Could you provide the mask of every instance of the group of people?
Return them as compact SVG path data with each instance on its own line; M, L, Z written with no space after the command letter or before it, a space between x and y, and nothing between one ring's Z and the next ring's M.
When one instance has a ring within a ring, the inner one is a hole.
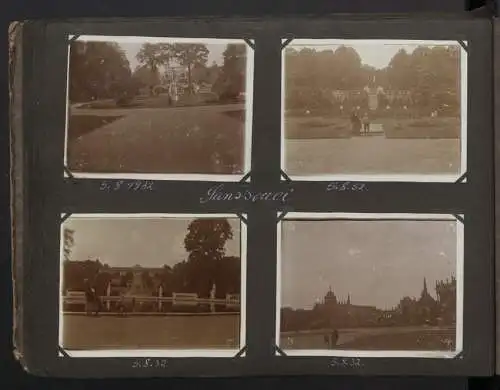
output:
M101 299L92 285L87 278L85 281L85 310L87 315L92 315L97 316L102 310L102 303ZM128 309L127 305L125 301L125 298L122 294L116 306L120 314L124 315L127 313ZM135 297L132 297L131 302L131 307L134 308L136 304L136 300Z
M353 110L351 116L351 122L352 130L353 134L360 135L365 135L369 133L370 129L370 119L368 115L369 114L365 112L363 116L360 116L359 112L357 110Z

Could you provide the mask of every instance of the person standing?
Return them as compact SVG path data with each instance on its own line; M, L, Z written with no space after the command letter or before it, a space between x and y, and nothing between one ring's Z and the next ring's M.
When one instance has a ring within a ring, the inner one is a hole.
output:
M365 113L363 116L362 120L363 128L363 132L365 135L369 133L370 127L370 122L369 118L368 113Z
M85 311L87 315L90 315L92 312L93 294L92 289L90 283L88 279L85 279L84 282L85 303Z
M358 135L360 135L361 126L361 122L357 112L356 110L353 110L351 114L351 120L352 130L353 134Z
M118 307L119 313L123 316L126 314L126 310L125 299L123 294L121 294L120 297L120 299L118 303Z
M86 311L87 315L93 314L96 315L99 313L99 298L98 298L95 290L91 285L90 281L87 279L85 279L85 289Z
M335 345L337 345L338 340L339 336L339 333L337 329L334 329L333 333L332 334L332 338L331 345L332 349Z

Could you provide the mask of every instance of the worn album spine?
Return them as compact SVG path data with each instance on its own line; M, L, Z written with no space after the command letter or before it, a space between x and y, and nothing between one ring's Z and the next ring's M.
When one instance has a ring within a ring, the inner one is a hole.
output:
M23 130L22 126L23 112L22 98L23 92L23 46L22 42L23 32L23 22L13 22L9 27L9 107L10 123L11 195L11 226L13 301L13 352L15 357L21 364L24 369L28 370L25 357L23 338L23 296L22 292L23 278L23 249L24 209L24 190L23 177L24 165Z
M500 251L497 249L500 248L500 19L496 18L493 24L493 58L494 64L493 69L494 81L493 79L494 117L494 146L495 198L495 277L496 281L495 285L496 301L496 373L500 375Z

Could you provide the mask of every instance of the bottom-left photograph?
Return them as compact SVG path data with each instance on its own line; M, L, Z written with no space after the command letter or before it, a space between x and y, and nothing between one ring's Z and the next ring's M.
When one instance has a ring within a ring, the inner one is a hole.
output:
M73 214L61 224L60 322L59 329L60 347L71 356L142 356L148 350L148 356L232 356L244 347L245 325L245 287L246 263L245 254L246 236L245 225L238 216L230 214L189 215L185 214Z

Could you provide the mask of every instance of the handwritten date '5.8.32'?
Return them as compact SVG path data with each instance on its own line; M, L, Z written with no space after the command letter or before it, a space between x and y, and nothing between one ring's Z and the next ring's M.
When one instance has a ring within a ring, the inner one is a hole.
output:
M168 366L167 361L166 359L148 358L144 358L140 359L137 359L133 360L132 364L132 368L137 368L148 369L146 368L157 369L165 368Z
M334 368L361 368L364 366L363 365L360 358L335 357L329 361L329 367Z
M113 191L130 191L134 192L145 191L153 191L154 187L154 182L149 180L117 180L115 181L101 181L99 189L102 191L112 192Z
M332 182L327 185L326 191L329 192L341 192L345 191L350 192L363 192L368 190L367 184L365 183L353 182L346 181L348 182Z

